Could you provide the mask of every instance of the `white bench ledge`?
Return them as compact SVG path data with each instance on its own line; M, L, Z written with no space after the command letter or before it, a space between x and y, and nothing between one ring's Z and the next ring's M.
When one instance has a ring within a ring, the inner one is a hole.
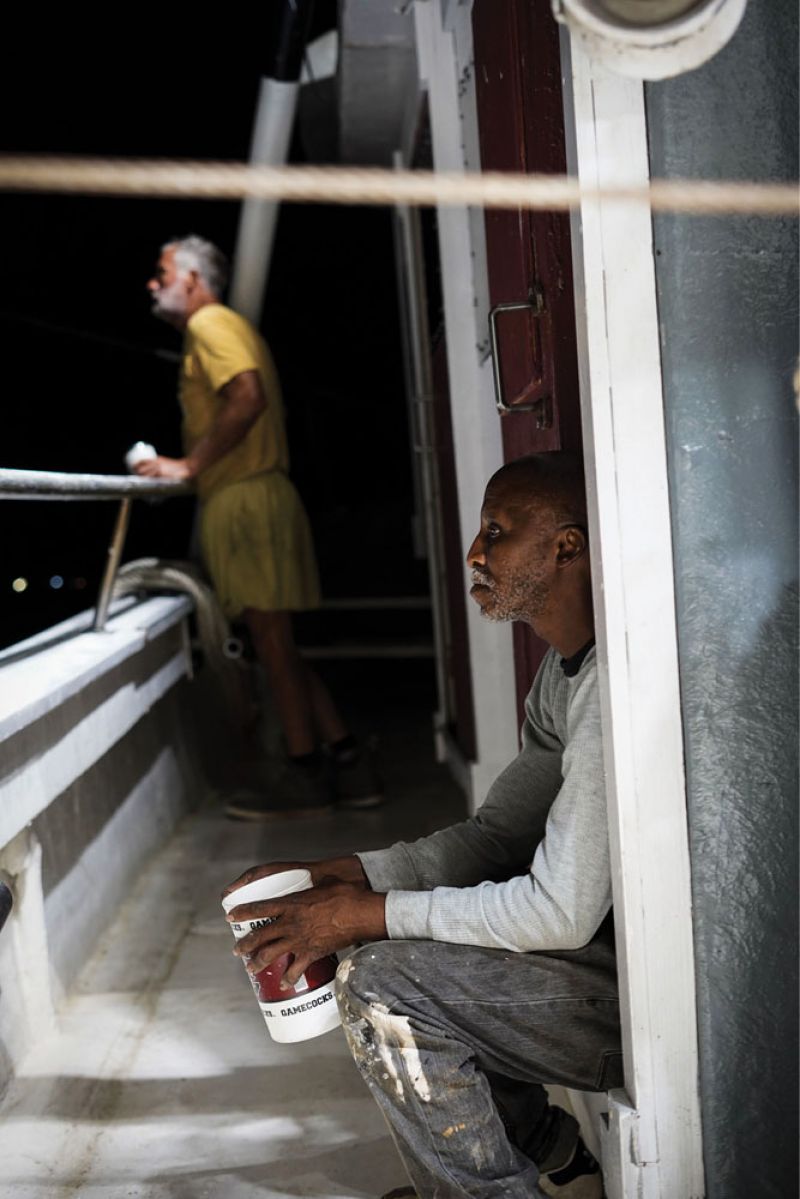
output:
M15 734L61 704L186 617L194 609L191 600L184 596L154 597L140 603L123 601L115 609L105 629L101 632L87 631L70 635L70 626L80 627L88 614L82 614L20 645L10 647L0 655L0 743ZM35 648L41 640L41 649Z

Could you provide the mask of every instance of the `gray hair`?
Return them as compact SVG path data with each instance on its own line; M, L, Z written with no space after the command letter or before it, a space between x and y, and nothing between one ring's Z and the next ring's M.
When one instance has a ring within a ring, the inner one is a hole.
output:
M228 280L228 262L226 257L218 247L211 242L197 235L191 234L184 237L172 239L161 247L162 252L168 249L174 249L176 267L181 271L195 271L214 295L218 297L223 293Z

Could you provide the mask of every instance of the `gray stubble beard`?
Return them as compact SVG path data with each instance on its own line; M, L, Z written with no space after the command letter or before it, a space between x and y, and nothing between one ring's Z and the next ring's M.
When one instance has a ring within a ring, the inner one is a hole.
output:
M493 579L473 570L472 575L473 582L482 584L488 588L492 595L493 601L491 608L487 610L481 606L481 614L485 619L495 622L520 621L531 623L545 610L550 594L550 588L539 572L523 571L508 574L500 585Z

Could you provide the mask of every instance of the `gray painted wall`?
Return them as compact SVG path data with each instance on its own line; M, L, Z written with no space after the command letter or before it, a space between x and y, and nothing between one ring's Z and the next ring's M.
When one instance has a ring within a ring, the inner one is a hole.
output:
M711 1199L782 1199L797 1194L797 1057L797 413L791 381L798 353L798 248L796 223L788 220L659 218L654 222L674 537L692 864L707 1193ZM797 179L797 7L794 0L750 1L743 25L727 48L701 70L646 88L652 175Z

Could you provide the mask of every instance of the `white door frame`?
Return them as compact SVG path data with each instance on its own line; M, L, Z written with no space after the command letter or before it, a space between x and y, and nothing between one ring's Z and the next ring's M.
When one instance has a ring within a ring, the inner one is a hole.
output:
M442 206L438 211L439 243L461 540L465 553L477 532L485 483L503 462L501 430L495 403L488 333L488 279L483 211L479 209ZM427 89L434 160L436 170L480 170L477 115L472 57L471 3L446 4L441 0L415 4L416 45L421 87ZM511 626L494 625L482 619L476 605L468 602L467 615L477 760L469 765L472 812L481 804L491 783L519 750Z
M671 531L651 210L587 201L573 218L572 234L583 427L589 509L625 1065L625 1089L611 1094L607 1125L601 1136L608 1199L700 1199L704 1193L700 1116L691 895ZM650 181L643 83L615 75L596 65L564 30L562 36L568 167L588 188L619 181L642 186Z
M609 1096L607 1122L599 1124L608 1199L701 1199L704 1192L701 1139L690 878L671 537L651 212L594 203L574 216L572 233L583 425L589 505L625 1061L625 1088ZM462 533L466 537L480 502L479 490L502 456L488 368L480 343L485 303L485 244L473 212L440 210L440 240ZM612 75L589 60L563 31L565 120L569 167L588 187L621 180L641 185L650 179L642 83ZM442 0L415 5L420 76L429 93L436 168L479 169L474 122L470 4L444 6ZM486 637L495 630L471 620L470 637L479 749L474 799L514 751L511 641Z

